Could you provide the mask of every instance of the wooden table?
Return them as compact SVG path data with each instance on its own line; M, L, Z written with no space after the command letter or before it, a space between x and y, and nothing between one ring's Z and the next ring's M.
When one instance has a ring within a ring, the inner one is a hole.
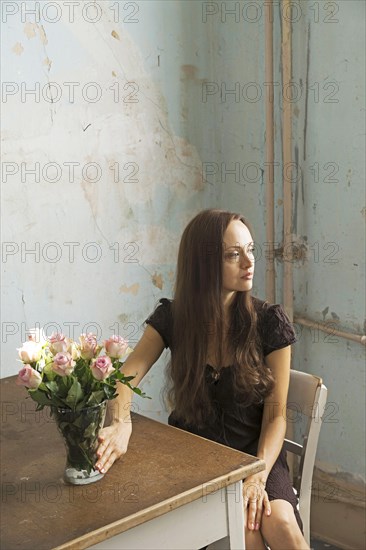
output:
M264 461L139 415L133 415L133 430L127 455L115 464L102 480L86 486L67 486L62 479L66 456L63 441L47 408L37 413L25 389L15 385L15 376L0 380L1 404L1 470L2 482L0 546L2 550L17 550L82 549L86 548L142 550L155 549L196 549L226 537L226 546L239 550L244 548L244 525L242 491L242 479L265 468Z

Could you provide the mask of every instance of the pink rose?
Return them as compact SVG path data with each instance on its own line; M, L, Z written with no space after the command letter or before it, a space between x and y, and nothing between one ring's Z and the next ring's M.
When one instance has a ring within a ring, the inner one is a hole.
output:
M115 370L112 364L111 358L107 356L102 356L93 360L90 368L94 377L98 380L104 380Z
M28 365L26 365L19 371L16 383L18 385L24 386L32 389L37 389L40 384L42 380L40 373Z
M59 333L53 332L55 333L52 333L48 340L50 344L50 350L53 355L55 355L58 353L63 353L67 352L69 347L69 343L67 339L63 333Z
M75 361L72 358L71 354L66 352L67 353L57 353L54 358L51 369L57 374L61 376L66 376L70 375L73 371L75 365Z
M91 359L95 357L99 352L101 348L98 346L96 336L91 333L86 334L81 334L79 338L80 344L80 354L83 359Z
M42 328L36 327L27 330L28 336L28 340L33 341L42 346L46 343L46 336Z
M22 361L27 364L35 362L39 360L41 355L42 347L40 344L32 340L28 340L27 342L23 343L22 347L18 349L19 356Z
M104 346L106 350L107 355L112 358L119 358L123 357L126 353L128 348L128 343L125 339L120 336L114 335L104 342Z
M80 357L80 351L76 343L72 341L71 340L70 345L68 351L71 355L73 360L79 359Z

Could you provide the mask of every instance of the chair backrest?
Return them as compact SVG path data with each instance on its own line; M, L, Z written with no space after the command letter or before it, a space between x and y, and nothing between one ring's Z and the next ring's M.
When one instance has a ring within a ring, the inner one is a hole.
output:
M316 376L291 369L287 403L287 421L288 427L284 445L286 450L293 453L299 457L297 470L294 475L293 484L299 498L299 510L303 523L304 534L306 541L310 546L310 511L312 480L315 459L319 435L327 398L327 389L322 382L322 379ZM301 432L298 443L295 441L292 435L293 430L299 436L297 432Z

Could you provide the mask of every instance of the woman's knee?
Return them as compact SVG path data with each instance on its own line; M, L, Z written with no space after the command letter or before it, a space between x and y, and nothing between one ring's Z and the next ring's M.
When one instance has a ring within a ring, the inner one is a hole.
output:
M270 528L275 528L277 532L283 534L284 536L290 534L301 534L292 505L286 501L275 500L271 502L271 512L270 516L262 516L262 527L265 531L267 527Z
M309 550L309 547L304 539L296 519L293 507L289 502L281 500L276 500L271 502L271 515L262 517L262 524L261 528L262 534L268 545L273 550L282 550L286 549L297 550Z

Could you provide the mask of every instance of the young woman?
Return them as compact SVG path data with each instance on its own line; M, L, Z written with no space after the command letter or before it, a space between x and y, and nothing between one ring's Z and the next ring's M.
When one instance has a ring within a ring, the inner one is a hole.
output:
M183 234L179 249L174 300L161 299L159 305L145 322L147 326L142 337L124 364L123 373L135 377L133 383L137 385L168 346L171 351L171 359L167 370L169 385L167 394L173 409L168 421L172 425L259 457L266 462L266 470L245 479L243 486L244 503L247 513L246 548L258 550L265 549L264 541L274 550L296 550L309 549L302 535L302 524L297 508L297 499L292 488L283 444L286 428L286 404L290 373L291 345L296 339L292 326L282 306L278 304L274 305L251 296L255 260L253 235L248 221L242 215L215 209L201 211L189 224ZM116 460L126 452L132 428L130 422L126 422L126 411L131 401L131 390L121 385L118 398L111 402L112 424L101 431L97 467L105 473Z

